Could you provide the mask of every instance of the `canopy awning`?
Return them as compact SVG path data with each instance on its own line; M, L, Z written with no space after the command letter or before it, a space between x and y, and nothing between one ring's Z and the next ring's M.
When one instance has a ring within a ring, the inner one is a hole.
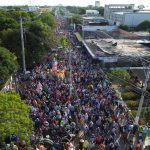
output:
M80 34L77 32L75 34L79 42L82 42L82 38Z

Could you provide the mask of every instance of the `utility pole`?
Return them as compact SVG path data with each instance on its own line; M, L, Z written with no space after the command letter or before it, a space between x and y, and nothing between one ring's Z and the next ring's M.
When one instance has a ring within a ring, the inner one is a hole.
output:
M140 116L141 114L143 104L146 91L147 87L147 85L150 75L150 65L149 65L146 75L145 82L144 83L144 87L142 89L142 93L139 105L137 114L135 120L135 124L138 125Z
M82 37L84 41L84 29L83 31L84 26L82 26Z
M83 19L82 32L82 38L84 41L84 19Z
M84 41L84 28L83 30L84 26L84 21L83 19L82 31L82 37Z
M69 47L69 66L70 70L69 75L70 82L69 93L71 97L72 94L72 72L71 59L71 47Z
M22 18L20 14L20 26L21 38L22 52L22 58L23 68L23 72L26 73L26 69L25 56L24 43L23 31Z

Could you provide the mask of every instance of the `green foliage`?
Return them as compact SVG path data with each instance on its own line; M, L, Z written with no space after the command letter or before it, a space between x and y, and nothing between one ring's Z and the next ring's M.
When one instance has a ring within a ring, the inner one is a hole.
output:
M8 147L4 147L0 150L12 150L12 148Z
M140 30L145 31L149 29L150 27L150 21L148 20L146 20L144 21L137 26L136 29L136 30Z
M119 28L127 31L129 30L129 27L126 25L120 25Z
M59 9L59 14L62 16L66 15L65 14L65 12L61 9Z
M67 6L66 8L69 12L74 14L78 14L82 15L86 13L86 8L84 7L79 7L71 6Z
M131 114L135 117L137 114L137 110L131 110Z
M7 18L6 19L4 15L1 15L0 18L0 31L5 30L3 29L16 28L18 25L15 19L9 17Z
M131 78L131 77L128 71L124 70L114 70L108 73L107 74L108 78L109 78L114 81L118 81L119 83L119 79L123 80L127 82L130 82Z
M145 119L147 123L150 123L150 107L144 107L142 110L142 115Z
M4 142L4 141L6 137L11 135L14 134L18 136L20 140L24 140L29 143L29 137L33 131L33 121L29 118L29 114L30 108L20 97L18 94L12 92L10 93L2 93L1 91L0 96L0 134L0 143Z
M43 12L40 16L40 18L42 22L47 24L48 26L52 28L52 29L56 27L56 21L52 13L48 12Z
M147 30L149 33L150 35L150 28L147 29Z
M17 63L16 56L7 49L2 47L0 47L0 87L7 81L9 77L14 71L14 69L15 71L17 67Z
M4 10L0 10L0 42L1 46L5 47L15 54L20 65L21 67L22 65L21 42L20 27L20 22L19 18L21 14L23 20L24 34L25 50L27 69L32 68L34 63L32 62L38 63L42 60L42 56L48 51L56 44L57 40L54 33L55 33L56 21L56 20L53 14L49 12L45 12L40 14L39 13L29 12L16 9L18 10L10 10L6 11Z
M139 103L138 101L133 100L129 100L128 99L127 104L130 108L137 107L138 107Z
M74 15L72 18L72 22L76 24L82 24L83 22L83 20L81 16L79 15Z
M17 56L17 58L21 65L21 57L22 59L21 50L21 42L20 42L21 40L20 35L20 31L17 29L6 29L8 30L4 30L0 32L0 37L2 42L2 46L7 48L8 49Z
M67 37L63 36L61 36L60 40L60 44L64 47L62 48L67 48L69 45L69 41Z
M141 97L137 94L133 92L124 92L120 95L122 95L123 100L132 100L130 99L135 100L136 100L140 98Z
M97 10L98 10L100 15L103 16L104 16L104 7L98 7Z
M35 33L39 36L40 35L42 31L47 31L48 30L48 26L45 22L44 24L41 20L36 20L32 22L29 24L29 32L31 32Z

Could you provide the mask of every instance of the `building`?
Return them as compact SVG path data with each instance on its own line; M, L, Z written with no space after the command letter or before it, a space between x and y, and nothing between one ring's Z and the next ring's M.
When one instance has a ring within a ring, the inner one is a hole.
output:
M105 5L104 12L104 18L108 19L109 20L113 19L112 18L113 13L116 12L132 12L134 8L134 4L112 4L110 5Z
M121 25L126 25L130 27L135 27L142 22L146 20L150 20L150 11L134 11L132 12L116 12L112 14L112 16L111 20L110 20L112 24Z
M94 7L94 5L89 5L87 6L89 9L93 9Z
M46 11L50 12L49 11L51 12L53 9L53 7L51 6L42 6L38 9L42 12Z
M108 20L110 24L117 25L128 25L130 27L134 27L141 23L142 22L146 20L150 20L150 11L142 9L134 9L134 4L117 4L113 5L105 5L104 14L104 18Z
M86 16L81 18L83 18L84 26L85 24L94 23L100 23L107 22L108 25L108 21L103 18L104 17L96 16Z
M99 11L95 10L86 10L86 16L95 16L99 15Z
M115 65L119 67L123 67L122 66L126 67L130 67L134 65L133 62L136 64L138 64L134 62L138 62L141 58L149 57L150 55L150 54L147 53L150 51L150 48L144 46L136 42L136 40L115 39L109 38L107 39L106 35L104 40L104 38L98 39L100 38L94 39L95 38L89 39L84 39L83 43L85 47L93 59L95 59L101 61L103 65L109 64L111 66L112 64L110 63L116 63Z
M100 1L95 1L95 7L100 7Z
M39 7L37 6L28 6L28 11L35 12L39 10Z

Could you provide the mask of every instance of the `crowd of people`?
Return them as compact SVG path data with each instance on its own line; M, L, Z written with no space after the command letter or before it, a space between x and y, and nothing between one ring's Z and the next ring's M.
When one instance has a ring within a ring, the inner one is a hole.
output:
M43 141L42 145L46 145L46 140L51 142L50 146L52 150L73 150L77 149L82 150L118 150L120 149L133 150L133 144L132 140L129 141L130 134L135 135L137 128L128 115L127 107L118 101L119 99L116 95L116 93L111 84L101 69L99 64L91 59L83 48L79 49L75 48L76 40L72 32L68 35L72 44L71 51L64 49L57 49L49 54L45 64L38 64L31 72L28 83L24 87L20 94L31 107L30 116L35 123L35 132L30 139L33 149L40 150L45 148L36 147L37 138ZM61 76L56 72L52 72L50 63L53 55L57 56L57 70L63 70L63 74ZM141 145L139 142L137 148L141 149ZM71 57L71 64L69 64L69 57Z

